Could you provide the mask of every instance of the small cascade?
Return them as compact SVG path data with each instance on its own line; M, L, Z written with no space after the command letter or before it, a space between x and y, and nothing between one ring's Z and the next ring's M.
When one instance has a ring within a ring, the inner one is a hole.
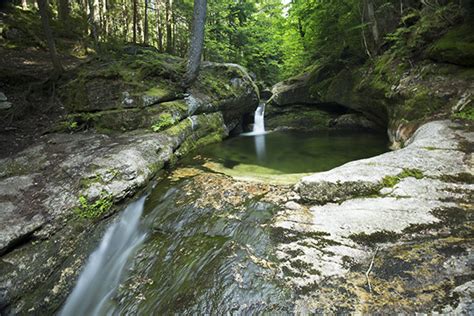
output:
M263 101L257 108L254 114L254 121L253 132L252 132L254 135L263 134L265 133L264 120L265 104Z
M109 227L104 236L99 247L92 253L73 290L60 313L60 315L103 315L105 310L107 310L110 298L119 284L128 258L138 246L142 243L145 238L145 233L140 230L140 218L142 214L146 197L143 197L132 203L126 208L118 221Z

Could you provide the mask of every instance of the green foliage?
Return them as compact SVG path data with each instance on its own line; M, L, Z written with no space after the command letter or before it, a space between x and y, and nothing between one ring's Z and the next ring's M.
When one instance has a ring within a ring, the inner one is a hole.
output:
M413 177L417 179L421 179L425 176L421 170L417 169L404 168L402 172L395 176L385 176L382 180L382 185L385 187L393 187L397 184L403 179L409 177Z
M474 66L474 34L472 31L473 26L468 24L464 24L449 31L432 45L428 50L428 55L432 58L438 61L452 63L467 66Z
M78 200L79 206L74 209L74 211L79 217L87 219L93 219L98 218L110 210L113 205L113 201L111 196L107 192L103 191L100 196L101 197L91 204L86 197L81 195Z
M441 34L448 28L453 25L454 21L458 20L460 15L461 10L457 4L451 2L446 5L441 5L417 8L410 8L401 18L401 25L394 31L384 36L390 48L388 54L401 63L408 62L426 48L428 44Z
M474 121L474 107L472 106L470 107L465 107L462 111L452 114L452 118L457 119L461 119L465 120Z
M204 59L220 62L229 62L241 64L256 74L258 79L267 84L272 84L280 79L280 72L284 54L283 41L281 37L284 20L282 13L282 6L279 0L251 1L215 0L209 2L209 6L206 30Z
M159 120L151 126L151 128L154 132L158 132L163 130L171 126L176 123L176 121L172 115L168 113L164 113L159 116Z

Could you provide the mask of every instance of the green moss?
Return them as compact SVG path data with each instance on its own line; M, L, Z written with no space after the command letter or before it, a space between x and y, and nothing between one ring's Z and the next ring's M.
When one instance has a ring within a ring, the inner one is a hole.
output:
M409 177L413 177L417 179L422 179L424 176L422 171L418 169L411 169L407 168L402 170L402 172L395 176L385 176L382 180L382 185L385 187L393 187L397 184L403 179Z
M413 177L417 179L421 179L424 178L423 172L421 170L417 169L411 169L405 168L407 169L403 169L403 171L398 175L400 179L401 178Z
M186 102L183 100L178 100L174 101L164 102L159 104L159 108L165 111L172 113L176 113L183 117L187 115L188 110L188 106Z
M364 233L364 232L356 234L352 234L348 236L351 240L358 243L363 244L370 246L373 246L378 243L382 243L393 242L397 241L402 235L391 231L383 230L368 234Z
M465 66L474 66L474 34L472 31L472 25L466 23L455 28L449 31L432 45L428 50L429 57L437 61L447 62Z
M72 124L77 127L73 131L92 129L93 128L99 131L111 133L115 131L127 131L142 128L147 128L163 120L162 124L169 123L171 114L167 113L163 113L163 109L159 106L151 106L153 107L140 108L122 109L108 110L96 112L87 112L67 115L64 121L59 124L59 128L54 129L57 131L71 131L70 127ZM178 118L180 114L176 112Z
M79 206L73 209L74 211L79 217L87 219L93 219L98 218L103 215L110 210L113 204L112 196L106 192L102 191L100 198L91 204L85 196L80 196L78 200Z
M271 117L266 119L265 124L267 128L288 127L293 128L313 130L318 129L326 129L329 127L329 123L332 117L329 113L323 111L313 110L307 111L296 109L287 112L281 113L276 113Z
M167 113L163 113L159 115L159 120L154 123L151 127L151 128L154 132L158 132L163 130L173 125L176 121L174 117L171 114Z
M400 178L396 176L385 176L382 180L382 185L385 187L393 187L400 182Z
M161 97L165 96L169 94L169 91L163 88L159 87L153 87L145 92L146 95Z
M423 119L428 118L432 114L439 110L447 104L446 100L436 96L428 89L424 87L419 86L413 96L407 98L405 102L397 109L398 117L410 118L410 120Z
M141 107L176 98L182 94L181 80L181 59L152 51L131 56L124 54L112 54L99 57L80 67L74 75L73 79L63 84L60 88L60 95L67 109L71 112L78 112L117 109L124 107Z
M474 107L470 106L472 107L466 107L461 111L453 114L450 116L454 119L459 119L463 120L474 121Z
M455 175L443 175L441 178L442 181L447 182L453 183L470 184L474 184L474 175L473 175L470 173L459 173Z

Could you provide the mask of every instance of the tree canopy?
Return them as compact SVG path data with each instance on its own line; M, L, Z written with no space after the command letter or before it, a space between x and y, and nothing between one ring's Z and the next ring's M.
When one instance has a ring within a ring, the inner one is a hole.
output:
M418 10L444 6L449 3L463 6L472 12L470 1L460 1L366 0L208 0L203 57L208 61L238 63L246 67L255 74L261 84L267 86L301 72L316 61L320 63L358 64L363 62L390 44L397 35L392 34L401 23L408 27ZM153 46L163 52L183 57L188 56L193 14L193 0L42 0L48 6L54 35L79 39L85 51L105 49L120 46L130 42ZM36 3L31 0L15 0L18 9L39 16Z

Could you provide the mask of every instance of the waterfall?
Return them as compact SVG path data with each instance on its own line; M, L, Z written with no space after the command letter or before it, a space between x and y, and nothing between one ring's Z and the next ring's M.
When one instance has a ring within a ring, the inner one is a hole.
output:
M254 121L253 132L252 132L254 135L263 134L265 133L264 120L265 103L261 103L257 108L254 114Z
M109 299L113 294L121 280L122 273L131 254L145 239L145 233L140 230L140 218L143 211L146 196L138 200L130 204L124 211L119 220L109 227L104 236L99 247L92 253L73 290L60 313L60 315L102 315L107 308Z
M265 131L264 123L265 105L264 101L263 103L262 101L257 108L254 113L254 121L253 130L252 132L244 133L240 134L243 136L251 136L264 135L268 132Z

